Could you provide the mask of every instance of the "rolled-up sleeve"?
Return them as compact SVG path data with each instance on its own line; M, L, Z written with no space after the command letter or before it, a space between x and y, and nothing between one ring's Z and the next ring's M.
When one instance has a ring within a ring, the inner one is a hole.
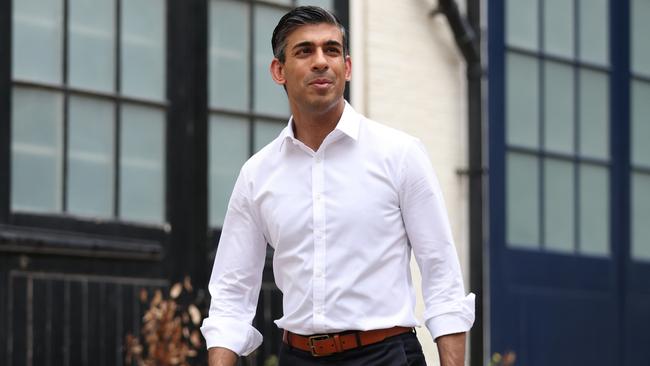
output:
M447 214L439 183L432 168L425 149L419 141L414 140L406 147L400 166L400 205L407 234L422 276L422 289L425 306L424 321L434 340L443 335L468 331L473 324L475 313L475 294L466 295L459 263L452 236Z
M223 347L243 356L250 354L262 343L262 336L252 325L260 290L266 250L266 243L249 197L247 180L242 168L229 202L209 285L211 300L209 315L203 322L201 329L208 348Z

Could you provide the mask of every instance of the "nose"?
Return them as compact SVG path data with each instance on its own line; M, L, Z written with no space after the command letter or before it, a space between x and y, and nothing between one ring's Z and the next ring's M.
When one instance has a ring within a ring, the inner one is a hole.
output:
M312 68L313 71L325 71L328 69L328 65L326 57L324 52L321 48L317 48L317 49L314 53Z

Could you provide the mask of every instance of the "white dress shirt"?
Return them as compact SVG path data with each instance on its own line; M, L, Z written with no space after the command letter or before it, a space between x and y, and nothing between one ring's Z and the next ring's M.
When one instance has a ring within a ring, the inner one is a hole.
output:
M422 275L422 290L426 309L424 315L426 325L433 337L470 330L474 320L474 294L466 295L440 187L422 144L415 138L365 118L346 103L343 115L337 125L315 152L293 136L292 120L276 139L248 160L242 168L230 199L209 285L212 298L209 314L201 329L209 347L224 347L245 356L261 345L262 336L252 325L260 290L267 242L274 248L273 267L276 284L283 294L283 317L275 321L278 327L303 335L419 325L414 313L415 297L409 263L412 249Z

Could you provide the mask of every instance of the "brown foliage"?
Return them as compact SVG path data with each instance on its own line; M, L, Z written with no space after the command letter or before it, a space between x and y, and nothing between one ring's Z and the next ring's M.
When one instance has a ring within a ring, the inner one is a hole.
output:
M181 296L185 290L186 295L192 295L193 289L187 276L183 283L176 283L171 288L167 299L163 298L162 291L156 290L143 317L143 323L141 329L141 335L137 337L131 334L127 335L125 340L126 346L126 363L130 365L134 362L139 366L189 366L189 360L197 356L198 352L203 346L203 339L200 334L199 329L200 322L203 317L198 307L191 302L192 296ZM143 288L140 292L140 301L146 304L148 297L148 292ZM191 301L179 301L186 298Z

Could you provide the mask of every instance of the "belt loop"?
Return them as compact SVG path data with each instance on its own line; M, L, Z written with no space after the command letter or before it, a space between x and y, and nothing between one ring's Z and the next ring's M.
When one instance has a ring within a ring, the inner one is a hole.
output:
M333 337L336 350L336 352L342 352L343 350L341 343L339 334L335 334Z

